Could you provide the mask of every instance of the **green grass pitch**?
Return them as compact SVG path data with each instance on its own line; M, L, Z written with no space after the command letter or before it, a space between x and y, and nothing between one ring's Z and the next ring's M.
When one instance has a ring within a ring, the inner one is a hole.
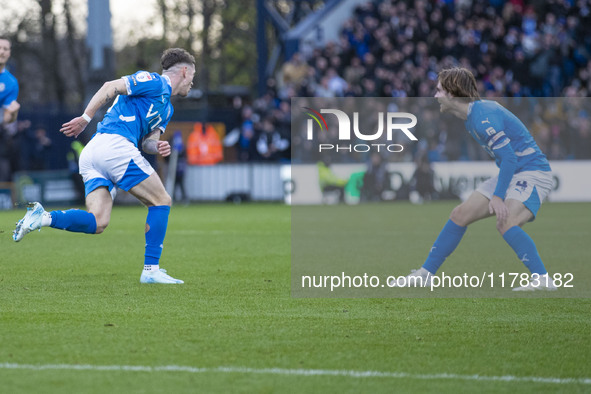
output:
M173 276L185 280L185 285L139 285L143 258L145 207L114 207L110 226L100 237L47 229L27 235L18 245L11 240L12 225L24 214L22 210L0 212L0 393L61 393L242 392L246 393L449 392L591 392L591 300L587 298L517 299L462 298L448 299L404 298L292 298L290 288L290 207L281 205L248 204L173 206L161 264ZM535 224L527 227L548 264L558 268L561 261L574 262L591 274L588 247L591 236L591 204L547 203ZM406 257L419 265L454 205L453 201L414 206L403 202L375 207L396 216L396 225L410 229L411 239L397 233L399 245L415 245ZM462 265L473 259L481 240L494 233L494 223L477 223L470 231L470 238L445 265Z

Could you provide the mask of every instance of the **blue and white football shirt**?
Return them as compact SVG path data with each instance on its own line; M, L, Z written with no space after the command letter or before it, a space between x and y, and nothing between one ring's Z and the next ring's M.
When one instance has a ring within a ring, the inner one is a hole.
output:
M104 118L97 126L97 133L119 134L129 140L137 147L144 137L157 129L164 131L173 113L173 109L170 103L171 91L171 83L168 77L144 71L139 71L132 75L122 77L126 83L128 95L119 95L107 112Z
M3 72L0 73L0 107L5 108L17 100L18 95L19 91L19 87L17 79L5 68Z
M511 112L495 101L485 100L480 100L471 103L465 125L468 131L477 142L495 159L497 166L501 167L501 160L500 155L494 151L500 152L508 144L516 156L516 164L515 173L526 171L551 171L548 161L523 123Z

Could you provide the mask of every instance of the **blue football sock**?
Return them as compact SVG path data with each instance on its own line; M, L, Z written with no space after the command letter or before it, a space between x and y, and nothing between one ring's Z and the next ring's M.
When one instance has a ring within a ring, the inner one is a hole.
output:
M50 227L75 232L80 232L90 234L95 234L97 226L95 216L89 212L77 209L71 209L64 211L51 211L50 214L52 219Z
M167 227L169 212L170 214L170 206L153 206L148 208L148 213L146 223L146 229L145 238L146 242L145 251L145 258L144 265L158 265L162 250Z
M547 272L538 252L534 242L526 232L518 226L514 226L507 230L503 236L504 240L508 243L517 255L520 260L525 264L532 274L536 273L540 275L546 274Z
M455 250L462 238L467 228L458 225L449 219L440 233L433 246L423 266L423 268L432 273L435 274L446 258Z

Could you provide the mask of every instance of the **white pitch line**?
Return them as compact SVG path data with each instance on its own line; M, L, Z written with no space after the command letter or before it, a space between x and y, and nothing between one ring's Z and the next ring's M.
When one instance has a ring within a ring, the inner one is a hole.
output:
M38 365L32 364L0 363L0 369L27 370L67 370L80 371L84 370L95 371L121 371L144 372L174 372L197 373L224 373L247 374L260 374L310 376L337 376L355 378L386 378L428 380L454 380L477 381L514 382L557 384L576 384L591 385L591 378L564 378L527 376L523 377L508 375L498 376L466 375L442 373L438 374L416 374L401 372L367 371L310 369L257 368L239 367L222 367L205 368L173 365L165 366L105 365L71 364L44 364Z

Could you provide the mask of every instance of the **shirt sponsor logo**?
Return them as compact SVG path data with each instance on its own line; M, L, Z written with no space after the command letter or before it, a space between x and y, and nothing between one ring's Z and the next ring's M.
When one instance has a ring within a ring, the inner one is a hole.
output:
M496 131L493 127L489 127L485 130L488 136L490 136L496 133Z

